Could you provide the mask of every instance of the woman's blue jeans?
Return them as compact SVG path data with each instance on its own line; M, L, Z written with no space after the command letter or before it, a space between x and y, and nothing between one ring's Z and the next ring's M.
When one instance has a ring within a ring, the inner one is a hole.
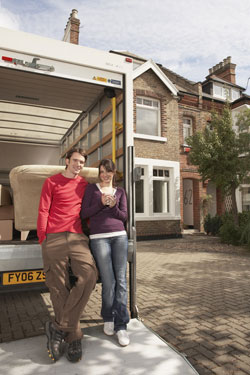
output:
M120 235L122 236L117 236L105 238L91 239L90 242L90 247L97 264L101 279L102 285L102 307L101 312L104 322L114 321L114 330L118 331L122 329L126 329L126 326L129 321L129 316L127 308L127 282L126 277L128 248L128 242L127 235Z

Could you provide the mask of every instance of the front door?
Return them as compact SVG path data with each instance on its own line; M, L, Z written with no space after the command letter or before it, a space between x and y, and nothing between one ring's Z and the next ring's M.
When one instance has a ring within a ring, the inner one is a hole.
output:
M193 205L193 180L189 179L184 179L183 182L183 220L184 228L193 228L194 224Z

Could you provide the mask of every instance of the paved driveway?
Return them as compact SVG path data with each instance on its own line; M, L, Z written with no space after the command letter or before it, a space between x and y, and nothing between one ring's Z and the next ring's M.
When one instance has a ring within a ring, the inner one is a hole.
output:
M140 313L146 324L181 352L186 354L188 359L201 375L217 374L222 375L241 375L250 374L250 252L239 248L220 244L216 238L198 235L185 235L182 239L142 243L138 243L138 302Z
M175 239L141 242L137 243L137 301L140 317L147 326L151 328L179 351L186 354L188 359L200 375L250 375L250 251L240 248L220 244L216 238L203 235L184 235L182 239ZM43 334L43 327L44 323L52 313L52 309L48 293L30 292L5 294L0 296L0 342ZM100 308L100 285L98 285L92 295L82 319L82 327L102 324L99 314Z

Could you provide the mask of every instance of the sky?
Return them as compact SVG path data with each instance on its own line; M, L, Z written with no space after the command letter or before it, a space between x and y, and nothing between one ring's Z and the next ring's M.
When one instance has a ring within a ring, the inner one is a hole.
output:
M81 24L80 29L80 44L90 47L108 51L110 50L129 51L146 59L150 58L178 74L192 81L204 81L209 69L228 56L232 56L232 63L236 64L236 83L246 89L250 71L250 0L106 0L0 0L0 26L61 40L72 9L77 9ZM250 95L250 79L246 93Z

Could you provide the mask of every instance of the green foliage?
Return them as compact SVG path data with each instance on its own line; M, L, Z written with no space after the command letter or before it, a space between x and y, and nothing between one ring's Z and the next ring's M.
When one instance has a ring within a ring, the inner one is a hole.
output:
M233 215L227 213L222 216L222 224L219 231L219 236L221 240L222 243L230 244L235 245L239 245L240 243L241 234L240 227L235 225L234 218L233 220Z
M243 181L250 170L249 156L250 154L250 134L245 131L250 125L250 111L238 118L237 127L241 133L233 129L231 111L228 105L226 105L221 115L215 112L212 113L212 118L210 128L206 127L203 131L197 132L192 136L188 138L187 142L191 146L190 159L191 163L198 166L198 170L204 180L211 180L226 193L231 193L232 187L237 188ZM244 154L244 158L240 157Z
M244 212L239 214L239 225L237 226L235 225L232 213L226 213L221 216L221 225L218 233L221 240L221 242L234 245L247 245L250 249L250 212Z
M204 229L207 234L210 234L215 236L218 235L219 231L220 228L222 224L221 217L217 215L216 215L213 217L209 214L205 217L204 222Z
M206 127L203 131L197 132L192 136L188 137L187 141L191 148L189 156L191 163L198 167L198 171L202 177L203 181L210 180L220 189L222 193L228 194L232 196L234 219L235 224L238 224L238 218L235 191L243 182L246 183L249 178L250 172L250 108L239 116L235 127L233 127L231 112L228 103L224 108L221 115L213 111L210 127ZM231 225L228 221L223 230Z
M240 225L241 231L240 244L243 245L247 245L247 246L250 250L250 212L244 212L240 214Z

